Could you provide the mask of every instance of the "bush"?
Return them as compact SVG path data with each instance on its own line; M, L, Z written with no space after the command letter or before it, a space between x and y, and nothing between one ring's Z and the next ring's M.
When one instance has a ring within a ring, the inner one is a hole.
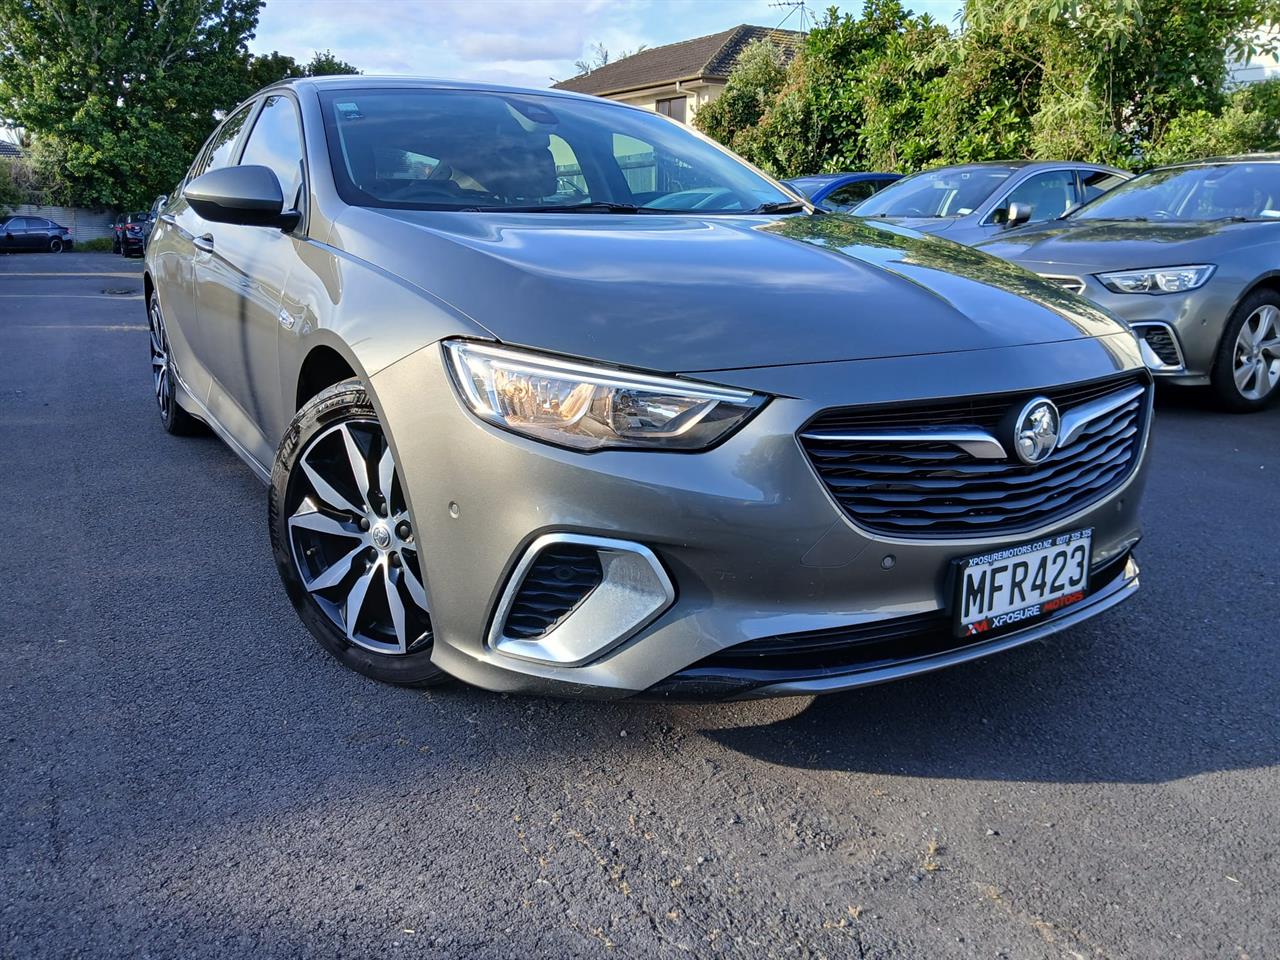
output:
M109 236L102 238L96 238L82 242L76 242L74 246L78 251L95 252L109 252L112 248L112 240Z

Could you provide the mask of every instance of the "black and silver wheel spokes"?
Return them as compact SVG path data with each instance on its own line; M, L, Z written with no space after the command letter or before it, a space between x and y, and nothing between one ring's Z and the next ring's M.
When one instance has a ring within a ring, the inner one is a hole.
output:
M162 416L167 420L169 416L172 392L170 382L171 373L169 355L169 346L162 316L158 304L154 302L149 307L150 349L154 391Z
M432 636L416 541L396 472L393 454L377 421L352 419L329 428L312 441L296 462L303 476L294 481L300 492L288 521L293 559L306 589L351 643L379 653L407 653L427 645Z
M1280 382L1280 308L1264 303L1248 317L1239 331L1234 350L1233 376L1240 395L1251 400L1264 400Z

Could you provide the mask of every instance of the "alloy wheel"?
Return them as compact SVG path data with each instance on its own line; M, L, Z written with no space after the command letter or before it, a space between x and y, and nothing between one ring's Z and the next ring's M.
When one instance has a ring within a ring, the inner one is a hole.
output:
M432 639L427 600L413 527L396 472L394 456L378 421L367 419L348 419L328 428L311 441L296 462L288 526L291 555L303 585L320 608L352 644L380 654L408 654L427 647Z
M173 397L170 380L172 373L170 368L169 345L163 319L158 302L154 297L148 311L150 332L150 352L155 396L163 419L169 421Z
M56 237L51 240L50 247L50 252L57 253L62 252L64 245L61 239Z
M1280 308L1265 303L1248 316L1238 333L1233 355L1233 375L1235 384L1241 396L1249 400L1259 401L1269 396L1280 380Z

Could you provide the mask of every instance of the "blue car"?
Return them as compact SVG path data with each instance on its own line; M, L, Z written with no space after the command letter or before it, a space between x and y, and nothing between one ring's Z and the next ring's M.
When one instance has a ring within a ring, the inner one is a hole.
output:
M826 209L838 212L847 212L861 202L891 183L901 179L901 174L860 172L854 173L823 174L798 177L783 182L802 193L816 204Z

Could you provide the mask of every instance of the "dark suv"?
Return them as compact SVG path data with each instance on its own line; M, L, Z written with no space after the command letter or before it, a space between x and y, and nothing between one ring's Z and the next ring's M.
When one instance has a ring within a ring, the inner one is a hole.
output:
M117 216L113 229L113 245L112 252L121 254L127 257L132 255L143 256L147 237L150 232L151 216L150 212L131 212Z
M31 250L57 252L72 249L72 235L69 229L45 218L30 216L13 216L6 219L0 217L0 250L7 252L22 250Z

